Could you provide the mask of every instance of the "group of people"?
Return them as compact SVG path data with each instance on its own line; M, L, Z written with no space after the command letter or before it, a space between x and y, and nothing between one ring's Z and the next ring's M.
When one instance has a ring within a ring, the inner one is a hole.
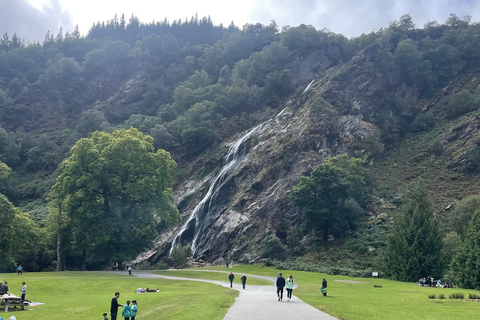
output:
M3 295L8 293L9 290L8 283L7 281L0 281L0 296L4 296ZM22 282L22 288L18 290L21 291L21 297L22 301L26 301L25 300L27 289L27 287L25 282Z
M292 294L294 285L293 276L289 275L286 281L282 274L283 273L278 273L276 283L277 289L277 293L278 301L283 301L283 292L285 287L286 287L287 293L287 301L290 301L292 298Z
M111 307L110 312L111 320L117 320L118 311L119 307L122 307L121 317L125 319L126 320L135 320L138 311L138 307L136 299L132 301L128 300L127 300L125 305L119 304L118 301L120 294L119 292L116 292L114 296L111 301ZM102 315L104 316L103 320L108 320L107 312Z
M434 280L432 277L428 276L429 277L418 279L420 280L416 283L420 286L429 287L453 288L455 288L454 284L450 281L445 281L443 285L442 284L441 280Z
M229 276L228 276L230 283L230 288L234 287L233 286L233 281L235 277L233 273L234 272L230 272ZM247 278L245 274L241 277L241 283L244 290L245 288Z

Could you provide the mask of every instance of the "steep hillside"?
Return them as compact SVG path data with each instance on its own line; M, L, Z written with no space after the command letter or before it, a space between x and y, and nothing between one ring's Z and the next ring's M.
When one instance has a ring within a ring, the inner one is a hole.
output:
M41 44L13 43L6 34L0 42L0 160L12 168L12 174L0 183L0 191L33 219L36 232L45 232L44 242L31 252L32 269L48 268L54 261L57 241L50 214L56 210L47 207L49 191L55 180L55 170L77 140L87 137L97 130L110 132L132 126L153 137L155 148L169 151L177 164L174 187L177 206L183 217L180 226L167 231L158 226L159 236L150 250L137 258L153 263L168 255L173 245L192 245L195 258L221 263L234 260L254 261L259 258L260 243L268 235L275 235L287 249L287 256L333 265L339 264L358 269L382 266L375 259L381 256L390 219L394 216L405 185L420 178L429 192L436 214L447 232L455 203L469 195L478 194L480 162L479 142L480 25L453 15L443 24L431 23L418 29L406 14L388 27L353 39L304 25L279 32L276 25L247 24L243 28L215 26L208 18L146 24L134 19L121 26L116 19L94 26L85 38L78 34L50 36ZM346 237L332 237L324 248L314 234L304 232L302 215L289 199L289 194L303 176L331 157L345 153L365 160L373 196L363 213L356 231L348 231ZM66 237L63 249L67 266L75 267L84 256L74 239ZM87 257L87 265L97 267L95 256ZM132 256L119 256L118 260L130 260Z

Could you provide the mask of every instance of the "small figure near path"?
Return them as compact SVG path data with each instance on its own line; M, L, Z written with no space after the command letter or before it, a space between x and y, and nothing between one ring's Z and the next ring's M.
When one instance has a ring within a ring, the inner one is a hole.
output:
M292 293L294 285L293 276L291 275L289 275L287 280L286 283L287 297L287 301L290 301L292 298Z
M283 292L285 285L285 280L282 275L282 273L279 273L277 277L276 283L277 289L277 291L278 301L282 301L283 297Z
M17 275L21 276L19 275L23 276L23 267L19 264L17 268Z
M241 277L241 281L243 288L244 290L245 288L245 286L247 278L245 274Z
M230 288L232 288L233 280L234 280L234 276L233 272L230 272L229 276L228 276L230 283Z
M327 282L325 278L323 278L322 282L321 291L323 295L323 296L327 296Z
M119 292L116 292L114 296L111 301L111 307L110 312L111 316L111 320L117 320L118 307L124 305L119 304L118 301L120 294Z
M131 266L128 266L128 272L131 277L132 274L132 270Z

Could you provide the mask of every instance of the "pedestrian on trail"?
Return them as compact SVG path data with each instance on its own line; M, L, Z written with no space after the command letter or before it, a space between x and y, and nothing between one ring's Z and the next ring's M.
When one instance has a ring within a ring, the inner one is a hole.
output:
M322 284L321 291L323 295L323 296L327 296L327 282L325 278L323 278Z
M241 277L241 281L243 288L244 290L245 288L245 286L247 278L245 274Z
M277 291L278 301L282 301L283 297L283 292L285 285L285 280L282 275L282 273L279 273L277 277L276 283L277 289Z
M128 272L131 277L132 274L132 270L131 266L128 266Z
M131 315L131 311L130 300L127 300L126 303L127 304L123 306L122 314L122 318L123 316L125 320L130 320Z
M136 315L138 310L137 301L135 300L132 301L131 314L131 320L135 320Z
M26 291L27 293L27 287L25 282L22 282L22 289L18 289L21 291L21 296L22 302L25 301Z
M234 278L234 276L233 272L230 272L230 273L228 277L230 282L230 286L231 288L234 286L232 286Z
M23 276L23 267L19 264L17 268L17 275L21 276L19 275Z
M287 280L286 283L287 297L287 301L290 301L292 298L292 293L294 285L293 276L291 275L289 275Z
M119 292L116 292L114 296L111 301L111 307L110 311L111 315L111 320L117 320L118 307L124 305L119 304L118 301L120 294Z

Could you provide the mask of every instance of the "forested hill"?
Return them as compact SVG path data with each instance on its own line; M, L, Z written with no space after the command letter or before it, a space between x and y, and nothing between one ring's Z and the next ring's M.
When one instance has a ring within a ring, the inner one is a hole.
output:
M384 28L350 39L325 29L320 31L305 25L280 29L276 24L248 24L242 27L216 25L208 18L193 17L184 21L143 23L133 16L127 22L124 16L93 25L86 37L78 32L47 34L42 43L24 43L15 35L4 34L0 41L0 160L12 169L10 175L0 181L0 192L24 212L31 232L28 237L39 244L13 254L13 261L30 261L29 269L46 269L56 258L57 239L48 219L47 198L55 180L55 171L77 141L97 131L111 132L132 127L152 137L154 148L168 150L178 165L174 187L180 212L186 216L206 192L206 184L222 166L227 146L244 132L286 110L274 126L250 145L271 155L269 159L253 154L238 173L221 210L238 214L238 221L218 232L225 234L220 244L206 238L201 257L216 259L223 257L241 259L246 254L255 257L256 245L268 234L274 234L286 246L288 257L308 254L310 245L301 230L302 221L297 209L289 201L288 194L302 176L330 157L343 153L362 158L368 163L373 200L362 208L363 218L372 229L374 239L360 241L362 255L356 261L350 254L358 249L348 241L351 231L339 231L333 235L342 241L333 244L345 247L345 256L327 258L328 262L348 261L347 265L361 262L360 268L373 267L375 253L367 253L372 245L381 249L385 230L382 225L407 183L423 176L445 230L449 231L450 214L442 209L466 196L477 194L480 163L477 110L479 105L480 24L452 15L443 23L429 22L422 28L416 26L408 14ZM82 255L74 239L64 239L68 244L65 249L67 266L74 266ZM99 268L96 258L87 254L87 264ZM157 243L159 252L165 249L163 240ZM250 229L241 231L240 223L247 223Z

